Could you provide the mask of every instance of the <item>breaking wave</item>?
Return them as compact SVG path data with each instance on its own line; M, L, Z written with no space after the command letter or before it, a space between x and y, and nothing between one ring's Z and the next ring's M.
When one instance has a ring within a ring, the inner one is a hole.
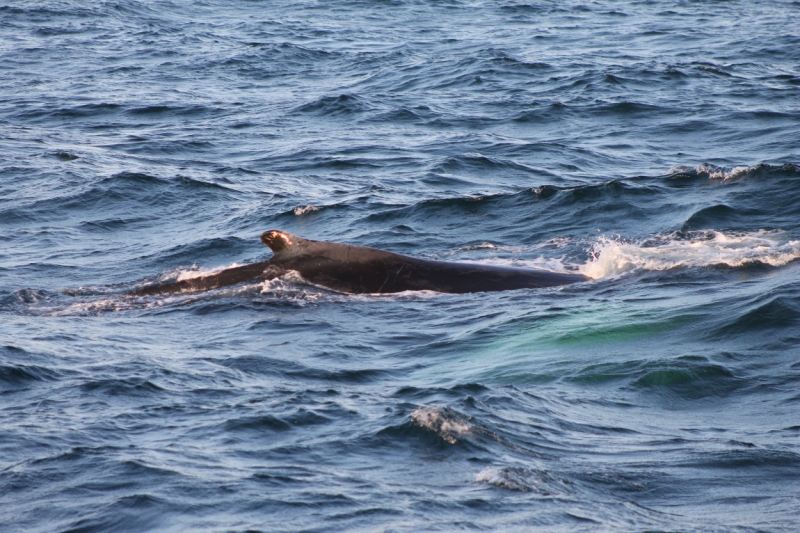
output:
M446 442L450 444L455 444L464 438L472 435L473 431L473 427L466 418L465 416L449 408L431 407L420 407L411 413L411 417L415 424L420 427L431 431L437 434Z
M488 467L477 473L474 481L484 483L508 490L523 492L533 492L546 495L556 493L554 479L544 471L534 469L519 467Z
M618 238L601 237L590 251L591 258L579 271L590 278L597 279L613 276L636 270L666 270L682 267L702 267L718 265L737 267L757 263L773 266L781 266L800 258L800 240L791 239L786 232L778 230L761 230L753 232L738 232L704 231L678 232L637 243Z

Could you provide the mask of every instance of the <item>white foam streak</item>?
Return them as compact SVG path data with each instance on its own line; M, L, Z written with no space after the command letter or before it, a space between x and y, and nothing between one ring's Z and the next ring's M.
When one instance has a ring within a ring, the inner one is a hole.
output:
M446 442L450 444L456 444L460 439L471 435L473 427L465 420L463 416L448 408L430 407L420 407L411 413L412 420L420 427L427 429L436 433Z
M525 468L515 467L506 467L502 468L492 467L488 467L476 474L475 481L490 484L498 487L510 490L526 492L537 492L545 494L549 494L553 491L553 487L549 486L550 477L544 472Z
M227 266L222 266L212 269L201 269L195 268L188 270L180 270L167 273L164 277L169 278L177 274L176 282L204 277L218 273L224 270L241 266L241 265L235 262Z
M636 270L666 270L682 267L698 267L718 265L737 267L753 263L760 263L773 266L780 266L800 258L800 240L790 240L785 232L760 230L755 232L735 233L726 234L719 231L692 232L687 234L673 234L639 243L627 242L621 239L602 238L591 248L592 259L580 268L581 273L594 279L598 279Z
M321 210L319 206L308 205L304 207L301 206L295 207L293 211L294 215L298 216L302 216L309 213Z
M758 169L761 165L755 166L738 166L728 169L708 164L703 164L697 167L679 166L670 168L667 173L672 174L684 172L703 174L707 174L709 179L720 180L725 180L736 179L744 176L753 171Z

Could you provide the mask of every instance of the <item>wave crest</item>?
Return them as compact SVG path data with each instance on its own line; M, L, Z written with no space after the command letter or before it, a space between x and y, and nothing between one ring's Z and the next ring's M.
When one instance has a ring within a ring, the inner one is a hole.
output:
M753 232L727 233L712 231L676 232L666 236L647 240L641 243L627 242L619 238L601 237L591 250L591 259L578 270L583 274L595 280L635 270L667 270L680 267L700 267L718 265L737 267L757 263L773 266L781 266L800 258L800 240L791 240L786 232L778 230L760 230Z
M450 444L455 444L465 437L471 436L473 431L473 427L463 415L449 408L431 407L419 407L411 413L411 417L415 424L422 428L427 429L437 434L446 442Z

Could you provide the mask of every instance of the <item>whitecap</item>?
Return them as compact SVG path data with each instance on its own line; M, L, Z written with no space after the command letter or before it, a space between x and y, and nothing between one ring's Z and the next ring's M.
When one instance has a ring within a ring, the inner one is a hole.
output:
M718 180L727 180L739 178L765 165L747 166L741 165L728 168L718 166L705 163L696 167L682 166L676 166L672 167L667 171L667 175L688 173L697 175L706 174L709 179Z
M752 232L725 232L710 230L711 231L678 232L637 243L618 238L601 237L592 247L590 260L579 268L579 272L593 279L598 279L617 275L636 270L646 270L659 271L682 267L701 267L717 265L736 267L754 263L760 263L772 266L781 266L800 258L800 240L792 240L786 232L778 230L760 230Z
M411 417L415 424L422 428L427 429L436 433L446 442L450 444L455 444L462 438L472 435L473 427L464 416L449 408L435 407L419 407L411 413Z
M517 467L488 467L476 474L475 481L489 484L497 487L515 491L528 492L536 492L542 494L551 494L553 491L552 486L552 480L546 472L527 468Z
M707 173L710 179L723 180L735 179L744 175L755 169L757 167L747 166L738 166L728 169L706 164L698 166L697 171L701 173Z
M317 206L309 205L304 207L300 206L294 208L293 213L297 216L301 216L311 212L319 211L321 208Z

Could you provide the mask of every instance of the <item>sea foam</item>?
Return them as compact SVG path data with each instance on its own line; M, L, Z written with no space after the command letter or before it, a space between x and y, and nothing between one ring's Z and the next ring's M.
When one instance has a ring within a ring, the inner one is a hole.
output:
M756 263L777 266L784 265L800 257L800 240L792 240L786 232L775 230L760 230L753 232L727 232L713 231L678 232L637 243L618 238L601 237L591 248L591 259L578 270L583 274L595 279L618 275L635 270L667 270L680 267L698 267L720 265L735 267Z

